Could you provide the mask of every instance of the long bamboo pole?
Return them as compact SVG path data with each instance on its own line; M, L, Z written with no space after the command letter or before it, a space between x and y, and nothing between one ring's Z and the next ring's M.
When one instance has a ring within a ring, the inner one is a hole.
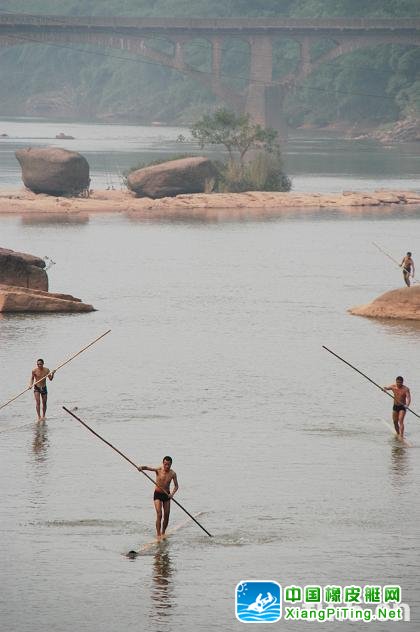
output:
M322 344L322 348L323 348L330 353L357 372L379 389L393 399L395 397L390 393L384 390L384 388L382 387L369 377L350 363L328 348ZM410 408L401 402L400 404L405 406L406 410L410 411L413 414L420 419L420 415Z
M410 271L406 268L399 264L397 260L388 253L380 246L375 242L371 243L381 252L386 256L394 263L395 263L397 267L402 268L403 271L407 272L408 275L410 275ZM414 278L413 277L412 283L418 283L418 281L414 280Z
M50 371L42 378L38 380L21 392L0 406L0 410L8 405L14 401L29 390L47 377L61 368L67 364L90 347L97 342L112 330L108 330L76 353L70 357L54 369Z
M61 407L70 415L78 421L88 430L103 442L110 447L133 466L137 471L139 471L155 485L165 493L167 494L167 490L164 489L156 484L152 477L147 474L142 470L139 470L137 465L129 458L122 452L89 426L89 425L67 408L64 406ZM172 496L172 501L182 509L210 538L213 535L207 531L190 512L174 498Z

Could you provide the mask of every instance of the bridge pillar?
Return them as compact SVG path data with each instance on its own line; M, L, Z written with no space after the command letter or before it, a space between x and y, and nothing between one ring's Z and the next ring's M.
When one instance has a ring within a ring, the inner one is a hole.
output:
M221 95L221 74L222 52L222 39L219 37L215 37L211 39L212 52L211 69L211 79L212 89L215 95Z
M249 85L247 91L245 105L245 111L250 114L251 118L257 123L264 127L271 127L278 130L280 138L287 138L287 124L283 115L283 104L286 93L286 89L283 85L273 84L272 79L272 40L270 36L258 36L249 39L251 51L251 59Z
M299 66L298 73L305 77L309 75L312 69L310 48L311 44L311 39L306 37L307 38L303 38L299 41L300 53Z
M270 36L254 36L249 38L250 50L251 55L250 62L250 70L249 83L246 96L245 110L256 123L266 127L266 88L271 85L272 77L272 42Z
M277 84L265 87L265 126L273 128L278 132L278 136L280 140L286 140L288 137L288 124L284 113L283 106L287 91L286 86Z
M174 67L178 69L182 69L184 66L184 55L183 44L184 42L180 40L175 41L174 62Z

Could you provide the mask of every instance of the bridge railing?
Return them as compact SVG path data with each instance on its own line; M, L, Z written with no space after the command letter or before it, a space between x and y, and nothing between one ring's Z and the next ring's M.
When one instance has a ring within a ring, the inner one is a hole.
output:
M23 14L0 14L0 26L31 27L94 28L158 29L184 30L251 31L255 32L262 31L312 30L355 31L377 31L420 30L420 18L381 19L367 18L304 18L300 19L290 18L278 19L256 18L147 18L127 17L75 16Z

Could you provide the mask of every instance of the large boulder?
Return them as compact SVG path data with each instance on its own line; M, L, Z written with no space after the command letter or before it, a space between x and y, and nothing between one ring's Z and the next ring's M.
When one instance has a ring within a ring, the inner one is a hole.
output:
M0 285L0 312L88 312L95 311L92 305L82 303L81 300L70 295L62 294L58 294L25 288L6 285Z
M38 257L29 254L17 252L4 248L0 248L0 284L17 286L39 290L48 291L48 277L45 268L45 261Z
M88 162L80 153L59 148L34 148L30 147L14 152L21 166L22 172L22 179L25 186L35 193L43 193L51 195L76 195L88 189L90 183Z
M355 307L349 310L350 314L376 318L389 318L411 320L420 320L420 285L413 286L389 291L383 294L370 303L366 305Z
M209 159L204 157L190 157L170 161L136 170L130 173L127 179L128 186L139 197L159 198L175 196L181 194L198 193L206 191L206 184L217 177L217 173L215 167Z

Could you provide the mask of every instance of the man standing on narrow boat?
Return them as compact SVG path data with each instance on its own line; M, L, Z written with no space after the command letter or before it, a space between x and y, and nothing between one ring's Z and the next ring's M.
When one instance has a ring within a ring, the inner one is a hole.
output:
M170 512L170 501L179 488L176 473L171 469L172 459L170 456L165 456L162 461L162 465L156 468L148 466L138 466L138 471L151 471L156 473L156 480L153 500L156 512L156 530L158 539L165 535L169 520ZM173 484L172 493L170 490L171 481Z
M411 394L409 388L403 384L403 376L396 376L396 383L387 387L383 387L384 392L387 391L392 391L394 398L393 411L392 416L395 430L398 436L402 439L404 438L404 423L407 407L409 407L411 403Z
M55 371L50 372L48 368L44 366L44 360L39 357L36 368L32 370L29 386L30 389L34 383L34 395L36 403L36 410L38 418L38 422L44 422L47 408L47 394L46 378L53 381ZM41 399L42 401L42 417L41 414Z

